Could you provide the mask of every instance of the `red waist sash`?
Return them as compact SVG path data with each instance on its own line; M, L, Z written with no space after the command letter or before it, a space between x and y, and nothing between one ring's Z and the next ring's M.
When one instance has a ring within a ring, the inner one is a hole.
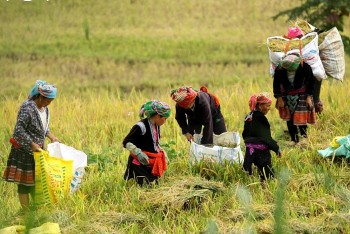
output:
M149 157L149 164L148 166L152 167L152 169L151 173L156 176L162 176L165 170L167 170L167 166L165 157L165 153L162 151L161 151L158 153L153 153L145 151L141 151L144 153ZM131 153L132 154L130 154L133 158L138 160L137 156Z

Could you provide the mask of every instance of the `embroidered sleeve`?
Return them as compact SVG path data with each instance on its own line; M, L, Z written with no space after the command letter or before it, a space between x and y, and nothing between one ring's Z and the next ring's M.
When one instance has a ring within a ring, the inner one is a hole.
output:
M19 111L13 137L16 141L19 146L24 149L29 150L31 149L30 145L32 141L32 140L30 136L27 131L27 130L30 126L31 119L32 119L30 107L28 106L22 106Z

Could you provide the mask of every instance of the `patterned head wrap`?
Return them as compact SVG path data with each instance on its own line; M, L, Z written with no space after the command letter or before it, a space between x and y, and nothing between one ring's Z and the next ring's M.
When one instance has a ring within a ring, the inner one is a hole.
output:
M251 111L252 111L256 108L256 104L258 103L262 103L262 104L266 103L270 103L273 101L269 98L269 94L267 93L262 93L255 95L251 96L250 100L249 101L249 106Z
M178 89L172 90L171 93L171 97L174 101L178 103L179 106L184 108L188 107L192 104L195 99L197 95L197 92L190 87L185 86Z
M296 54L289 54L284 57L281 62L281 66L287 70L288 71L296 71L299 66L300 62L301 64L301 59L300 55Z
M57 88L53 85L49 84L45 81L39 80L37 80L35 84L32 88L28 97L28 99L30 99L34 96L38 94L40 94L45 97L48 98L55 98L57 94Z
M149 118L155 114L158 114L163 117L167 117L167 119L170 115L171 110L169 105L163 102L156 100L152 100L154 101L149 101L142 105L142 106L139 113L140 118L143 118L145 114L147 118Z

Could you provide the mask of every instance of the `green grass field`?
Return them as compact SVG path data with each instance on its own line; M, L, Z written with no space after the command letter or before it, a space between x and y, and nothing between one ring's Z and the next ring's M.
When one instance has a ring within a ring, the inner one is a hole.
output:
M20 207L15 184L0 181L0 228L20 224L35 227L47 222L58 222L63 233L350 233L350 164L345 160L323 159L316 151L326 148L335 136L344 136L350 133L348 104L350 71L346 70L344 82L329 79L323 82L321 96L325 109L315 125L309 127L309 145L305 148L286 146L285 124L278 116L277 109L272 109L268 115L273 135L282 147L283 158L272 157L277 174L276 179L268 181L264 187L259 183L258 175L249 178L241 169L241 165L189 165L189 144L181 134L173 113L162 128L162 143L169 154L170 162L168 170L158 186L141 189L131 181L125 182L123 178L128 152L123 149L121 142L138 118L139 107L149 99L160 99L175 107L169 95L171 89L184 85L196 88L205 85L220 98L223 113L229 130L242 132L244 116L249 112L248 101L252 94L263 91L272 92L272 79L269 74L269 60L266 42L266 37L286 34L289 23L284 19L272 21L272 15L295 5L286 1L200 0L189 1L151 0L87 1L2 0L0 4L0 172L4 169L10 149L9 139L13 131L18 109L36 80L41 79L56 84L60 93L50 106L51 114L50 129L62 142L88 154L88 164L81 188L78 192L61 200L55 207L43 207L25 216L19 214ZM343 33L350 36L350 26L348 22ZM346 68L350 65L350 58L346 56Z

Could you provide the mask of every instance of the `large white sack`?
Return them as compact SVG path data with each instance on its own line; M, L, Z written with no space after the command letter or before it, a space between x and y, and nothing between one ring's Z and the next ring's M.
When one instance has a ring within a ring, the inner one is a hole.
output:
M327 75L335 79L343 81L344 76L345 72L345 63L344 46L340 35L336 27L331 28L333 29L327 30L329 31L321 33L326 35L323 41L320 41L319 46L319 51L320 57Z
M58 142L56 142L48 144L47 148L49 152L49 154L55 157L60 158L67 160L73 160L73 178L71 182L70 191L72 193L74 193L80 186L85 169L84 171L84 169L87 165L87 156L85 153L74 148Z
M47 148L50 154L50 155L67 160L73 160L73 169L74 171L78 168L87 166L87 156L85 153L74 148L58 142L56 142L48 144Z
M226 147L233 148L239 145L240 145L240 137L239 132L235 131L227 131L229 132L225 132L219 135L213 134L213 144L216 145ZM194 134L193 137L193 141L198 144L201 144L202 134Z
M290 41L302 41L309 37L314 37L307 45L302 44L301 55L303 61L310 65L311 68L316 79L320 80L327 79L327 76L321 60L319 55L318 42L318 36L316 32L312 32L307 34L300 39L296 38ZM298 49L289 50L285 52L280 51L276 52L273 51L268 47L269 56L270 60L270 75L273 77L275 70L283 57L288 54L295 53L300 54L300 50ZM270 45L270 40L277 39L285 41L286 44L290 40L280 36L276 36L272 37L267 37L267 45Z
M207 147L203 145L198 144L193 141L191 141L190 152L190 162L193 163L198 162L202 160L211 162L220 163L220 164L226 161L233 163L242 163L244 158L241 149L239 145L235 148L231 148L219 146L214 145L213 147Z

